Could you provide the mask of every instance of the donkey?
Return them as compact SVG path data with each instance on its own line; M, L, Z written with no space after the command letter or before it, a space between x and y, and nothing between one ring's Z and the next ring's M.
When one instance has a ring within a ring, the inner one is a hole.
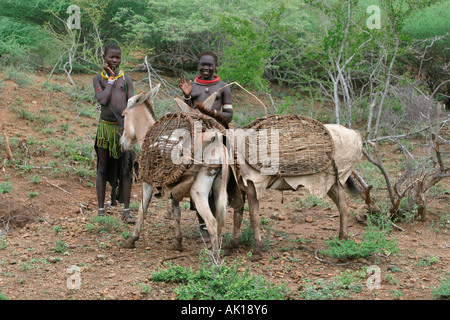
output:
M307 175L286 177L280 177L276 175L264 174L254 169L247 163L243 154L237 151L235 164L230 164L230 168L238 167L239 175L237 179L238 186L244 193L248 199L250 219L254 232L254 247L251 260L256 262L262 258L262 243L260 229L260 218L259 214L260 202L266 189L281 190L296 190L300 187L304 187L313 194L319 197L329 196L337 206L340 214L340 225L339 236L342 240L348 237L348 227L347 223L348 209L344 186L345 182L351 187L350 176L357 163L362 157L362 140L359 132L336 124L325 124L326 129L330 132L335 149L335 154L331 166L325 171ZM233 230L232 239L224 251L224 255L230 255L239 244L239 235L243 217L243 210L235 210L233 218ZM201 111L190 107L178 98L177 103L179 108L185 112L197 113ZM209 108L211 101L205 101L205 108ZM234 139L236 135L232 137L227 136L227 139Z
M176 235L175 250L183 250L182 243L181 221L179 202L185 197L190 197L194 203L199 213L203 218L210 233L213 254L217 259L219 255L220 238L225 222L227 199L226 185L228 174L228 163L226 147L222 144L222 139L219 133L214 132L215 139L208 147L212 152L208 164L194 164L190 166L170 193L172 201L172 214ZM136 95L128 100L127 108L123 111L124 121L124 132L119 141L125 150L133 149L136 142L142 147L146 133L157 121L151 102L157 94L160 86L159 84L149 92ZM142 185L142 198L138 213L138 218L132 235L124 244L124 248L134 248L142 230L146 213L154 191L153 186L143 180ZM216 218L214 217L208 203L208 195L212 189L215 195ZM202 137L203 142L211 141L211 132Z

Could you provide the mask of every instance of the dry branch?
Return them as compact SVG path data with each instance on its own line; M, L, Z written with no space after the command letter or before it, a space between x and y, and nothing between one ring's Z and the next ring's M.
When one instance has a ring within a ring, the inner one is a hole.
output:
M47 178L44 177L44 180L50 185L70 195L72 195L71 193L65 190L57 185L50 183Z

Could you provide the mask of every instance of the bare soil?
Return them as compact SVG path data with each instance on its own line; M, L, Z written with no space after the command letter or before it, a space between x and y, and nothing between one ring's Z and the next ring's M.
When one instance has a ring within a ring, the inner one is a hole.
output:
M182 222L184 233L184 252L171 250L174 233L172 222L165 214L171 205L163 201L152 200L143 235L134 250L121 248L126 232L131 233L134 225L123 224L116 230L100 233L88 229L91 220L96 214L95 169L88 175L81 175L77 169L86 167L74 160L67 162L56 153L61 148L54 145L55 140L65 143L76 138L89 144L96 130L97 118L78 115L76 106L79 102L70 97L65 90L44 90L43 85L47 80L48 74L32 75L33 84L22 88L13 81L4 81L1 91L0 111L15 161L7 161L5 151L1 150L0 183L11 183L13 190L0 194L0 232L7 232L0 244L0 289L2 295L12 300L101 300L170 300L178 298L172 291L176 285L151 282L151 273L166 262L198 269L200 252L206 247L198 237L196 215L184 205L182 212ZM381 270L381 289L369 290L366 285L368 276L359 279L363 290L349 292L345 300L389 300L393 299L426 300L432 299L431 293L450 270L450 254L449 221L442 222L442 217L449 212L449 180L441 181L446 191L430 200L428 222L397 223L404 231L395 228L390 237L398 240L399 252L355 261L343 266L319 254L317 250L325 249L325 240L337 235L339 227L338 211L329 198L310 204L307 192L302 191L281 193L268 191L261 207L261 216L269 221L264 227L263 235L268 247L261 262L250 262L248 254L253 249L248 245L242 245L229 259L242 259L244 266L249 266L254 274L262 275L275 284L286 283L290 291L288 299L300 300L308 279L313 285L319 279L330 280L348 270L355 272L376 264ZM365 226L355 219L355 215L364 210L361 200L349 195L349 203L352 213L349 219L349 229L355 240L360 242ZM44 124L18 116L15 105L35 115L52 116L53 120ZM79 289L70 289L67 281L74 265L80 270L81 285ZM132 212L135 216L141 194L140 183L134 183ZM83 75L73 77L80 85L90 88L92 76ZM387 161L396 161L394 146L384 145ZM107 209L108 215L121 219L120 206ZM67 80L62 76L53 76L49 83L67 85ZM226 232L231 233L232 213L230 208ZM68 247L59 253L57 243L65 243ZM143 74L132 74L133 80L140 80ZM55 160L60 169L56 174L53 168ZM245 212L244 229L248 223L248 212ZM142 284L149 285L149 291L143 290Z

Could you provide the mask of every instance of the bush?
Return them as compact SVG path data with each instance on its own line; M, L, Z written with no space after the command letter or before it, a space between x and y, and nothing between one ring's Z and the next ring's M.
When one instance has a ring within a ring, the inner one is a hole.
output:
M4 16L0 18L0 45L0 66L5 66L12 65L24 69L31 69L36 67L51 66L54 54L51 49L53 47L52 40L47 32L40 26L28 21L23 21L22 18L13 18Z
M372 225L368 225L363 236L363 241L357 244L354 240L348 239L341 240L336 238L331 240L326 241L328 249L321 252L321 253L339 261L352 260L360 258L368 258L375 255L380 254L386 251L391 253L398 252L397 244L397 240L388 240L386 233L382 231L376 226Z
M252 275L248 267L241 272L242 263L236 261L230 265L224 263L219 266L212 263L204 252L200 255L200 267L198 272L194 272L191 268L186 268L166 263L167 269L160 268L152 273L151 277L153 281L162 282L173 282L181 284L174 291L177 295L177 299L182 300L190 300L195 299L202 300L206 299L225 300L277 300L285 298L287 291L286 286L276 286L263 277Z

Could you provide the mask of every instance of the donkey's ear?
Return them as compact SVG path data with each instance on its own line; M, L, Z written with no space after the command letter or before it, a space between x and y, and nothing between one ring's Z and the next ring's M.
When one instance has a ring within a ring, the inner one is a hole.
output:
M177 105L182 112L184 112L194 114L199 114L200 112L199 110L195 109L194 109L189 106L183 101L178 98L176 98L174 99Z
M134 96L128 99L127 106L129 108L133 108L134 106L142 104L145 100L146 95L144 94L146 93L141 93L139 94Z
M217 92L212 93L203 103L204 108L207 110L211 110L215 100L216 100Z
M146 96L146 100L150 100L152 103L154 99L155 98L159 91L161 83L160 85L160 83L158 84L153 88L152 88L150 92L148 92Z

